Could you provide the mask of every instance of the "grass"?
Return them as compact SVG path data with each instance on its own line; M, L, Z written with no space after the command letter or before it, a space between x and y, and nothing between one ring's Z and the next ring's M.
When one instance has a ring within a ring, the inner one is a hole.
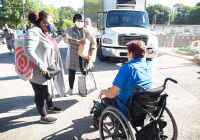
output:
M191 55L192 56L196 54L199 54L199 51L195 49L192 45L192 42L189 42L189 43L182 47L176 50L172 50L175 52L187 55Z

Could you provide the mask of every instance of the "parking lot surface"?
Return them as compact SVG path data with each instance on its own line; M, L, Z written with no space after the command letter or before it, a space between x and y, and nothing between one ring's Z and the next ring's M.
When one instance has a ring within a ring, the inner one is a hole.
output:
M9 51L7 49L6 45L1 44L0 47L0 119L0 140L38 140L42 139L63 140L83 139L86 140L99 139L99 132L94 129L92 125L92 117L90 114L90 109L93 104L93 100L98 100L97 98L100 90L112 86L112 82L121 66L127 62L112 59L108 62L101 62L97 59L94 65L93 73L96 81L97 90L82 98L78 93L78 76L80 76L80 70L77 71L73 95L69 97L64 97L62 98L57 95L55 100L53 100L54 105L63 109L63 113L53 114L49 114L49 116L57 117L58 121L54 124L41 124L39 120L40 118L34 103L34 93L29 82L20 80L15 71L15 65L14 55L8 55ZM178 84L168 82L166 91L169 95L167 105L174 116L177 123L179 133L178 136L178 140L196 140L200 139L200 112L199 114L200 106L200 70L199 65L190 61L167 55L162 55L162 56L154 60L155 67L154 72L154 88L162 85L165 78L170 77L177 80ZM65 66L67 47L62 41L60 49L64 66ZM65 75L66 83L68 86L68 71L65 67Z

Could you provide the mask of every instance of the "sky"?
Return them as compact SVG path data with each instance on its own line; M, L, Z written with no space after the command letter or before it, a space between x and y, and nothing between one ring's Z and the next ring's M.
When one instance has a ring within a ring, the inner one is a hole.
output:
M45 5L49 5L51 4L55 6L53 7L59 8L63 6L70 6L74 8L75 9L82 8L83 2L83 0L43 0L43 2ZM179 3L183 3L183 4L191 7L195 6L196 3L200 2L200 0L147 0L147 5L150 4L162 4L171 8L172 8L174 4Z

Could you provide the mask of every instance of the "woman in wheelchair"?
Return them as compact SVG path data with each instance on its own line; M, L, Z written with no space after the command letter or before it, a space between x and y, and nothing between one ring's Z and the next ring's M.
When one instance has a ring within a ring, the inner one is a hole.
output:
M127 113L125 109L114 97L118 96L126 105L128 99L131 95L133 86L137 84L141 86L145 89L147 90L152 88L152 63L149 61L145 61L144 57L145 55L146 49L145 44L143 41L139 40L134 40L134 41L127 43L126 47L128 51L128 61L130 62L122 66L119 70L119 71L112 84L113 84L111 88L109 89L102 89L100 93L98 98L101 99L101 102L104 107L111 105L117 106L126 115L128 114ZM103 95L107 97L102 98Z
M113 82L112 88L106 89L102 89L97 98L101 99L101 103L95 101L90 113L94 115L93 120L93 126L100 131L100 139L128 139L133 140L137 139L142 140L164 140L168 138L174 140L176 140L178 133L176 123L170 111L166 106L166 99L168 95L164 92L166 85L167 81L170 80L175 83L177 83L176 81L170 78L166 78L163 86L158 88L152 89L152 84L153 66L151 62L144 59L145 54L146 50L145 43L140 40L134 40L134 41L127 43L128 57L129 63L125 64L119 69L118 73Z

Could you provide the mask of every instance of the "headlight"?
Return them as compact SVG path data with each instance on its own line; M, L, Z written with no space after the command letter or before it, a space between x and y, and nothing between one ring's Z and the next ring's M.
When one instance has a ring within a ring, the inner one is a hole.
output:
M156 36L152 36L149 38L148 47L149 48L157 48L158 46L158 40Z
M104 38L103 41L103 43L109 44L113 44L113 40L112 39Z

